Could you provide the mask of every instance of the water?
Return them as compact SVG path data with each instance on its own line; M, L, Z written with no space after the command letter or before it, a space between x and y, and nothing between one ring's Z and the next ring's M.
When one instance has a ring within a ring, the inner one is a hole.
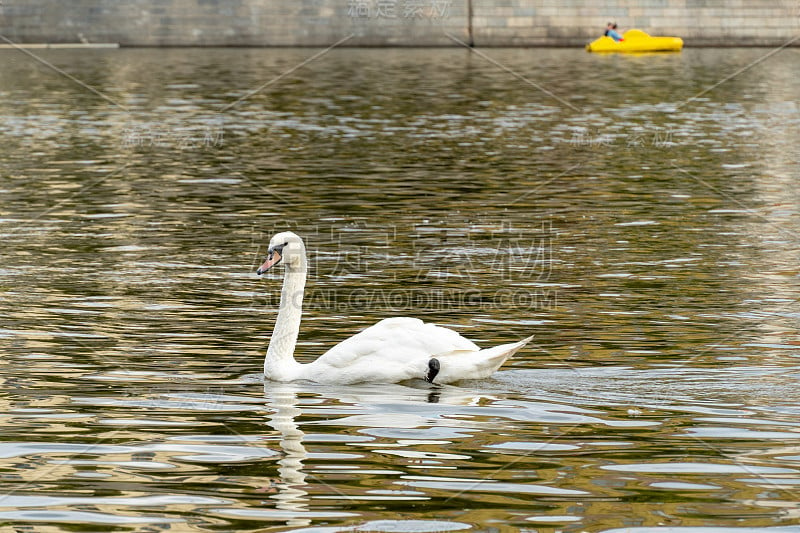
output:
M598 56L578 50L488 49L483 52L524 80L463 49L409 50L335 50L280 78L315 52L311 50L42 50L39 56L105 95L101 97L15 50L2 51L0 161L2 261L0 265L0 403L2 415L0 522L10 531L331 531L800 532L800 466L797 199L800 51L787 48L707 91L769 51L760 49L691 50L667 55ZM287 228L305 237L311 257L311 273L297 358L310 361L335 343L386 316L411 315L454 328L483 347L536 334L535 341L490 379L439 388L422 383L342 387L264 383L259 374L275 315L281 272L258 279L254 272L273 233Z

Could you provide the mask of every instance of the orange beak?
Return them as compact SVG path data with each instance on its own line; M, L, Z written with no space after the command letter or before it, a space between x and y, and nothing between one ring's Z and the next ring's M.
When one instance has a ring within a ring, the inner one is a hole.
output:
M280 262L282 258L279 250L272 250L263 264L259 268L257 271L257 276L262 274Z

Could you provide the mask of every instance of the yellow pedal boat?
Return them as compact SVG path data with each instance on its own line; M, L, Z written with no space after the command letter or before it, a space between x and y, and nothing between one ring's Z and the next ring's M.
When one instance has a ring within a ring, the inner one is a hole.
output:
M592 52L645 52L668 51L680 51L683 46L683 42L681 38L677 37L671 37L651 36L645 32L637 29L633 29L626 31L623 35L624 40L617 42L613 38L606 36L602 36L590 43L586 45L586 50Z

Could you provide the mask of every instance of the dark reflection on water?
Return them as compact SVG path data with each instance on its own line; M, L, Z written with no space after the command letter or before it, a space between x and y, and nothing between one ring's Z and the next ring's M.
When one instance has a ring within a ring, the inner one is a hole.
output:
M490 50L489 55L557 96L551 97L464 50L335 50L222 112L217 112L312 55L309 50L187 50L43 51L44 58L109 96L108 102L12 50L2 51L0 176L2 416L0 521L67 530L175 530L447 531L498 528L550 531L649 531L659 527L792 531L800 516L800 429L798 421L797 247L798 89L794 79L800 52L787 49L704 94L699 93L765 54L762 50L695 50L652 56L596 56L576 50ZM307 361L381 317L407 314L453 327L483 346L536 334L535 343L489 380L440 389L423 384L335 388L304 384L263 384L258 375L278 301L280 274L258 280L253 273L271 233L289 228L306 238L312 270L297 357Z

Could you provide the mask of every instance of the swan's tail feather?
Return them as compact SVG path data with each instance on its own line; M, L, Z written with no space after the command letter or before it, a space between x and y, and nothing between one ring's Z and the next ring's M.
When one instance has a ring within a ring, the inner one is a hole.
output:
M492 372L501 366L508 358L512 356L526 345L532 340L533 336L530 336L518 342L501 345L495 347L482 350L479 353L487 358L486 359L497 363Z
M441 369L435 380L438 383L446 383L466 379L480 379L488 377L503 365L506 360L525 346L533 338L532 336L517 342L501 345L477 351L466 351L460 350L437 356L441 363Z

